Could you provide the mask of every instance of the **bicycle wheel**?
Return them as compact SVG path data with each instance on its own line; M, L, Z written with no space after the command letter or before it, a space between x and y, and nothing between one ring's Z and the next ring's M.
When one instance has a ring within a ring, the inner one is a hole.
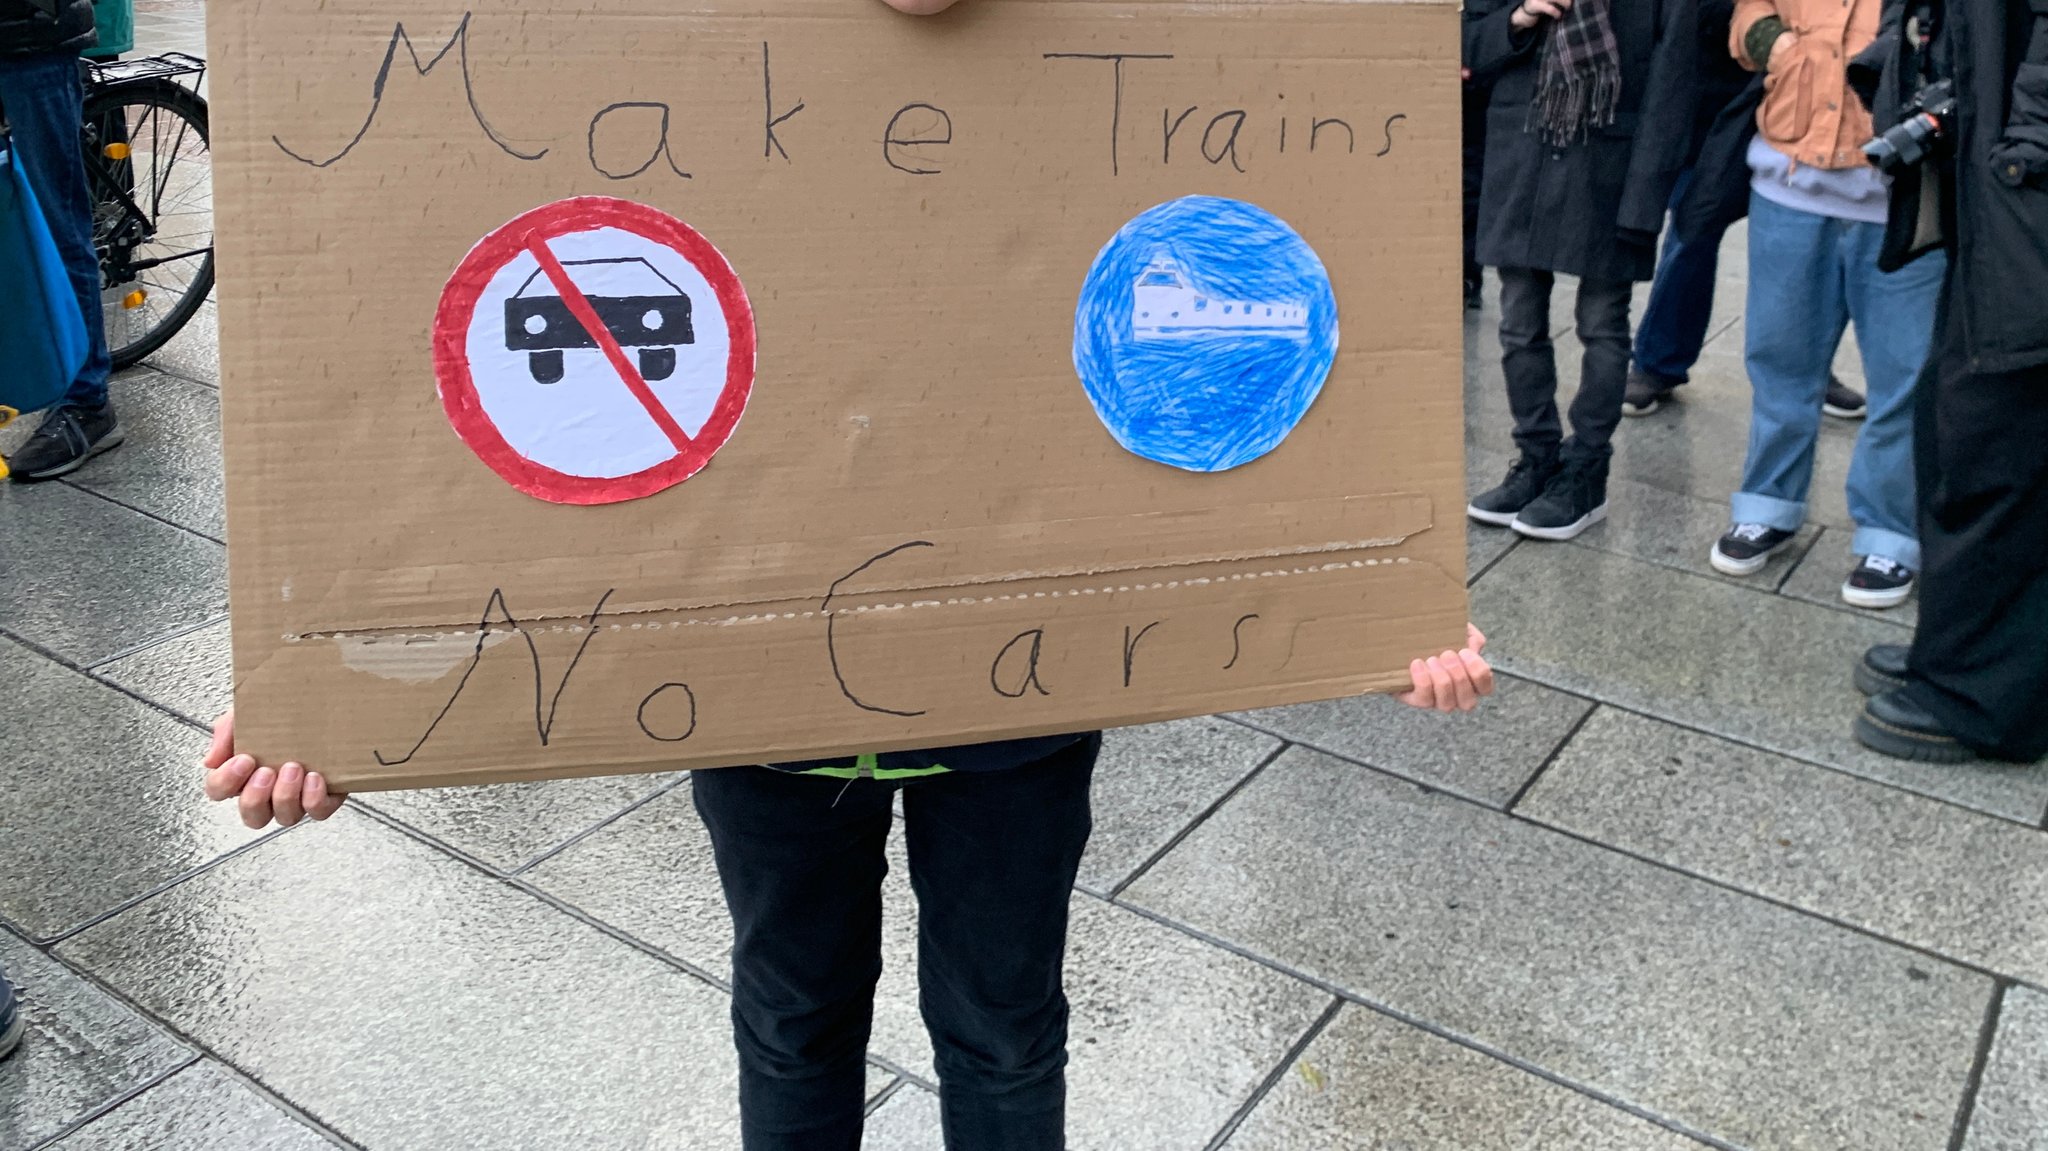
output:
M84 110L84 154L95 207L95 241L100 259L109 348L115 369L128 367L162 347L197 313L214 284L211 166L206 106L203 98L167 78L120 82L88 92Z

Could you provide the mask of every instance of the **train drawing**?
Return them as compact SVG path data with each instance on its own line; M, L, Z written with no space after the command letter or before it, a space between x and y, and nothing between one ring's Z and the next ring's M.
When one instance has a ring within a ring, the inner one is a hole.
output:
M1160 253L1154 256L1134 282L1131 321L1132 338L1139 341L1166 341L1244 337L1276 337L1304 343L1309 339L1309 310L1306 302L1295 300L1273 301L1221 299L1197 289L1176 260Z

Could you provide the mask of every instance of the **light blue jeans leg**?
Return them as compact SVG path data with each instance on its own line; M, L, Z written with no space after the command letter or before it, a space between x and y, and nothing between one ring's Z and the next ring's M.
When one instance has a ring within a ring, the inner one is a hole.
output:
M1791 531L1803 526L1830 365L1849 318L1838 246L1844 222L1780 205L1752 194L1749 228L1749 264L1745 356L1753 397L1748 450L1740 489L1731 500L1732 520Z
M1857 527L1851 546L1856 555L1882 555L1918 572L1922 562L1917 534L1913 445L1913 392L1931 345L1936 304L1946 267L1945 255L1937 251L1889 275L1878 270L1876 263L1884 229L1879 224L1847 224L1840 248L1849 310L1852 315L1868 388L1868 414L1858 434L1847 482L1848 509Z

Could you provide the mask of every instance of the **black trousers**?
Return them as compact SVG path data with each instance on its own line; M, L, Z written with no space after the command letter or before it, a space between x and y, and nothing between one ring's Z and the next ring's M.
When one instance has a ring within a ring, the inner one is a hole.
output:
M1514 440L1524 453L1541 456L1559 452L1563 433L1556 401L1558 379L1551 333L1550 302L1556 276L1545 270L1502 268L1500 340L1508 395L1515 422ZM1620 421L1632 349L1630 314L1632 283L1581 280L1576 299L1576 325L1583 352L1579 389L1570 409L1572 440L1561 445L1565 457L1604 459L1611 455L1611 438Z
M1950 307L1953 272L1939 308L1935 349L1917 384L1914 435L1922 553L1919 624L1911 653L1912 694L1965 744L1997 757L2030 762L2048 753L2048 364L2013 373L1982 373L1971 369L1958 309Z
M1088 791L1101 739L1093 735L1034 764L999 772L946 774L900 783L805 776L747 767L707 771L692 777L695 803L708 829L735 932L732 1018L739 1057L743 1147L748 1151L857 1151L862 1136L866 1054L882 957L882 885L894 794L902 790L911 882L918 898L920 1007L935 1048L945 1145L954 1151L1061 1151L1064 1145L1067 1001L1061 986L1070 893L1092 825Z

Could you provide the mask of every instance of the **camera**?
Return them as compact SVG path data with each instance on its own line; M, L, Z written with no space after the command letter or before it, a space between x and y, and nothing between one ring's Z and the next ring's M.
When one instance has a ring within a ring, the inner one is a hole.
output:
M1869 162L1888 175L1922 163L1931 153L1949 129L1955 107L1952 81L1944 79L1921 88L1907 108L1906 118L1863 146L1863 151Z

